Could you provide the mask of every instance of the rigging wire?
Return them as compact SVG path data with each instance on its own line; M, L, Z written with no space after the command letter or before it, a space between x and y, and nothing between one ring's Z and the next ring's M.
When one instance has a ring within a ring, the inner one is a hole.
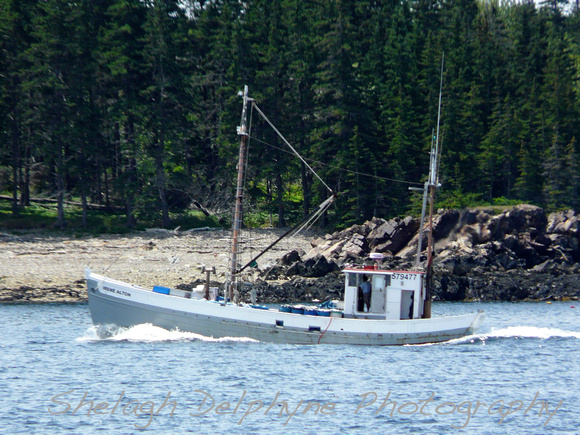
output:
M302 158L302 160L307 160L314 164L324 166L341 171L347 172L356 175L364 176L380 180L394 182L404 184L422 186L424 185L422 183L414 182L403 180L394 179L361 172L348 169L337 166L332 165L315 160L314 159ZM251 137L252 139L265 145L289 154L294 154L287 150L262 140L256 137Z
M250 129L247 133L248 137L248 149L249 147L249 140L252 139L271 147L287 153L292 154L299 158L302 162L327 189L332 194L315 211L308 216L300 223L288 231L242 267L237 269L234 273L238 274L244 271L247 267L252 265L260 257L278 243L281 239L290 235L296 235L306 228L310 228L314 223L331 205L334 201L336 195L333 191L314 170L308 163L286 139L271 122L252 99L251 101L250 120ZM267 123L290 149L292 153L288 151L251 136L251 130L253 111L255 109ZM401 180L392 179L350 170L326 164L309 159L321 165L367 177L411 185L420 185L420 183ZM244 182L247 175L247 171L244 171Z
M319 208L306 217L303 221L291 228L283 234L276 240L254 257L242 267L235 272L238 274L242 272L250 266L258 259L277 244L283 239L290 236L295 236L303 230L304 230L305 226L309 225L309 227L317 220L319 216L327 210L333 202L336 194L333 194L322 203Z
M295 149L285 138L260 109L254 101L252 104L263 118L270 126L279 136L284 142L292 151L306 166L331 193L333 193L333 191L320 177L306 161Z

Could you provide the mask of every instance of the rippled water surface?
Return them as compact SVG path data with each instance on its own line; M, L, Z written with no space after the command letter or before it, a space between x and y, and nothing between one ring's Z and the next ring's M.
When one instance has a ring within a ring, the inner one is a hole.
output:
M580 308L569 302L555 303L523 303L433 304L434 315L463 313L483 309L488 315L477 335L438 345L391 347L275 345L244 339L215 339L143 325L121 331L106 339L99 339L92 327L87 305L0 305L0 433L209 433L427 433L530 434L553 433L580 433Z

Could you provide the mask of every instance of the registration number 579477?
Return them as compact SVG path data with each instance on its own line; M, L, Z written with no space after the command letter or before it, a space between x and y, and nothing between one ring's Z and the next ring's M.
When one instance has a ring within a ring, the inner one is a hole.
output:
M417 278L417 274L411 273L396 273L392 274L392 279L397 280L416 280Z

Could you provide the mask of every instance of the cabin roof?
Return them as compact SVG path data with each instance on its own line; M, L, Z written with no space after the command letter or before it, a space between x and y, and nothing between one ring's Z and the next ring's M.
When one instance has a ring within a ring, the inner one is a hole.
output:
M369 274L367 275L376 274L380 275L399 274L416 274L423 275L426 273L423 271L395 270L389 270L377 269L373 266L357 266L359 267L353 266L355 267L347 267L342 270L343 273L347 273Z

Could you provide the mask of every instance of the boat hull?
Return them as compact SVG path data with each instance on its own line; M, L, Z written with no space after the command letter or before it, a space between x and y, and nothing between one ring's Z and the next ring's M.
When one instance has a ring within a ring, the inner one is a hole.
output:
M246 337L265 342L295 344L334 344L389 345L420 344L442 342L472 334L482 321L483 313L427 319L401 320L378 320L313 316L287 313L276 310L265 310L229 304L225 305L216 302L166 295L94 274L87 271L87 281L90 312L94 325L112 325L127 327L147 323L169 330L178 330L215 338L226 337Z

